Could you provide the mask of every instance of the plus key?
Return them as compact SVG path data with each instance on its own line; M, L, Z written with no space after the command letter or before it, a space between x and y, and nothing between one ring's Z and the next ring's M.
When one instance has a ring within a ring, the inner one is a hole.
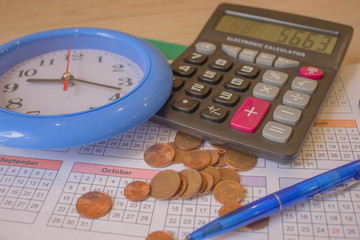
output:
M248 97L242 104L233 117L230 122L230 126L235 129L245 132L251 133L255 132L258 127L268 111L270 106L270 103L264 100L252 97Z

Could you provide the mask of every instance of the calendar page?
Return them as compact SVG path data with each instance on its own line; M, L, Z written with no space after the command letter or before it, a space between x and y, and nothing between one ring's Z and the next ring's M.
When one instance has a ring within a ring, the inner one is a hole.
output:
M157 200L151 197L139 202L130 202L124 195L124 189L127 184L135 180L150 182L153 176L163 169L172 169L178 172L186 168L181 164L173 164L164 168L153 168L145 163L143 156L146 149L156 143L167 143L173 141L176 134L175 130L148 121L133 129L113 138L81 147L51 151L31 150L0 147L0 240L37 239L76 239L81 240L116 239L137 240L144 239L152 232L161 230L171 233L176 240L183 239L191 232L218 217L222 204L217 201L212 193L184 200ZM290 164L282 164L258 158L256 166L253 170L240 172L240 182L245 191L245 197L240 203L244 205L285 187L360 158L360 115L358 86L360 86L360 65L351 65L343 68L324 104L296 161ZM269 223L266 227L259 230L239 229L213 239L279 240L360 239L360 185L344 191L340 189L355 183L351 180L331 189L340 192L322 198L310 199L270 216ZM82 195L93 190L106 192L112 199L114 205L105 216L95 219L84 218L76 211L76 201ZM212 148L209 142L205 142L199 147L203 149Z

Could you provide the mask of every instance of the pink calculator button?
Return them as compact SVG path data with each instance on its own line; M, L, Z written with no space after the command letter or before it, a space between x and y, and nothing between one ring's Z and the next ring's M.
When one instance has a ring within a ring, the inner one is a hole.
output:
M270 103L264 100L252 97L248 97L243 103L237 111L233 117L230 122L230 126L233 128L244 132L253 133L258 127L268 111L270 106Z
M310 66L307 66L300 68L300 75L306 78L312 79L315 80L319 80L323 78L324 73L321 69L314 67Z

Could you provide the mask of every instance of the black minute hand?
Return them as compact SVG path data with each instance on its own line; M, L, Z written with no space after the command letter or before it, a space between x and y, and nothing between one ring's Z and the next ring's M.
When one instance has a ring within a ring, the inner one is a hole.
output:
M72 78L73 81L78 82L89 84L90 84L103 87L117 90L121 90L121 88L113 86L102 84L94 82L83 80L74 78L73 80Z

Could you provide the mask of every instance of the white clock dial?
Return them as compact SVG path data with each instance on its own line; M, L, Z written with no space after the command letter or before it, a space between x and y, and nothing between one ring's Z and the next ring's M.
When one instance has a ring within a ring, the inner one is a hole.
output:
M63 90L64 81L63 76L66 71L68 50L63 50L55 51L32 58L18 64L10 69L0 77L0 107L12 111L25 114L44 115L60 115L80 112L99 107L110 103L124 96L137 86L145 74L138 65L126 57L102 50L90 49L73 49L70 54L68 74L70 73L68 80L68 90Z

